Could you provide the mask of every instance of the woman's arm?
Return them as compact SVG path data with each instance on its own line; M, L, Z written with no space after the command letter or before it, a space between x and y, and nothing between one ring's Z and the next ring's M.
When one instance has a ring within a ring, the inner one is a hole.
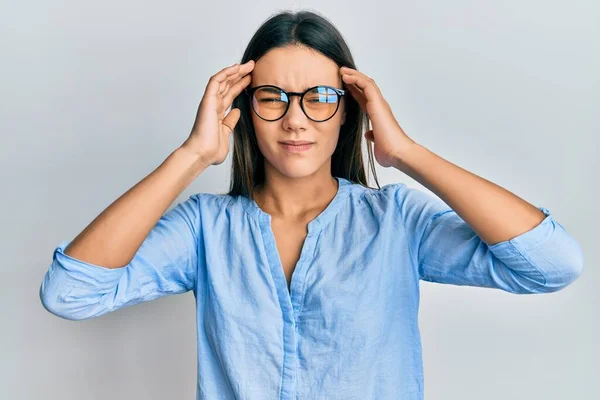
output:
M366 139L374 143L374 155L379 164L386 168L392 166L412 177L439 197L444 202L416 190L408 190L405 185L397 184L395 194L400 216L410 237L421 277L429 281L500 288L515 293L535 293L556 291L570 284L581 274L583 267L583 255L579 244L552 216L546 208L534 206L501 187L447 161L417 143L406 134L395 118L390 107L373 79L352 68L340 67L340 73L349 92L367 113L374 129L365 132Z
M42 281L39 294L43 306L50 312L65 319L80 320L99 316L123 307L154 299L165 295L184 293L195 288L198 262L197 242L201 232L200 194L194 195L163 215L164 211L180 193L205 167L193 154L184 149L177 149L156 170L118 199L92 222L78 237L77 242L62 241L54 251L52 262Z
M180 147L169 155L167 159L156 169L115 201L92 221L65 249L64 253L81 261L109 268L118 268L127 265L133 258L142 243L159 219L173 202L192 181L207 167L196 153L191 152L185 148Z
M188 139L155 170L114 202L98 216L71 242L64 241L55 249L52 262L43 279L40 289L40 299L47 310L63 318L77 320L91 318L123 307L169 294L183 293L195 288L198 265L198 241L201 235L200 194L194 195L165 214L165 210L186 187L208 166L222 164L228 153L231 133L241 114L237 108L227 112L233 100L250 81L249 73L253 67L253 62L224 68L210 78L197 112L195 121Z
M441 200L434 198L428 194L403 187L397 192L397 199L405 226L414 234L415 241L412 246L422 279L434 282L498 288L514 293L542 293L558 291L571 283L583 272L583 255L579 244L553 216L544 207L536 207L497 185L449 162L416 143L405 147L406 151L398 155L394 164L396 168L412 177L437 195Z
M507 190L444 159L421 145L415 143L409 146L404 147L402 153L396 155L394 164L395 168L405 173L433 192L447 204L489 245L508 240L530 230L541 223L546 216L536 207Z
M255 65L252 61L242 65L237 64L224 68L210 78L203 97L200 103L190 135L183 145L175 151L154 171L118 199L105 210L87 227L81 232L65 250L65 254L81 260L111 268L122 267L130 261L147 235L168 207L175 199L207 166L221 164L228 154L231 133L239 118L241 112L235 108L226 114L233 101L250 82L250 73Z

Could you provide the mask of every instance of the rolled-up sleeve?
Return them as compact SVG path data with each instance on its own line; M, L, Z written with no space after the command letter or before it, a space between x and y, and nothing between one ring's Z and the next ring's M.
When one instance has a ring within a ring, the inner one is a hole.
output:
M64 249L68 246L70 240L61 241L53 252L52 262L44 276L39 291L41 301L46 310L60 317L71 320L81 320L99 316L117 309L170 294L184 293L194 288L197 274L197 240L199 233L199 194L195 194L177 205L162 216L143 242L131 261L125 266L118 268L107 268L78 260L64 253Z
M517 294L529 294L555 292L569 285L582 274L584 261L582 250L579 244L553 216L546 207L537 207L546 216L537 226L511 239L491 245L486 244L466 222L442 200L430 194L399 184L396 193L396 201L400 208L405 226L412 238L410 243L419 272L420 279L432 282L495 288Z

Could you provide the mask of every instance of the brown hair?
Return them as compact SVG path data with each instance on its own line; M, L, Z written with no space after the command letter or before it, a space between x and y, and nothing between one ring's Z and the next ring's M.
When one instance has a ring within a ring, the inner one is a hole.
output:
M345 66L356 69L351 52L340 32L326 18L311 11L283 11L272 16L262 24L251 39L239 63L245 63L250 60L257 60L271 49L293 45L306 47L316 50L332 60L340 67ZM254 188L265 181L264 158L258 146L252 121L249 100L244 91L233 100L232 108L239 108L241 116L233 131L234 141L230 187L228 195L242 195L254 199ZM335 177L341 177L369 188L363 162L362 137L369 128L369 122L366 113L352 96L345 96L346 118L345 123L341 126L338 142L331 161L331 174ZM367 151L372 173L379 188L371 145L367 144Z

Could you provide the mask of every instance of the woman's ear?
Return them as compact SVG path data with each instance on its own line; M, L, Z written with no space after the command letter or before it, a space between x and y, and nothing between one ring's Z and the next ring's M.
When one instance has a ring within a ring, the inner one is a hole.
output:
M346 111L344 111L342 117L341 121L341 125L343 125L345 123L346 117Z

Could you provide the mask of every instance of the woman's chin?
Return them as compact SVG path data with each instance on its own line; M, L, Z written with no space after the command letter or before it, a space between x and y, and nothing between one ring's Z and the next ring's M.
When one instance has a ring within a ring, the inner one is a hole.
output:
M314 162L310 162L307 160L294 160L290 161L285 161L280 164L278 169L281 174L287 177L292 178L301 178L309 176L315 174L316 170Z

